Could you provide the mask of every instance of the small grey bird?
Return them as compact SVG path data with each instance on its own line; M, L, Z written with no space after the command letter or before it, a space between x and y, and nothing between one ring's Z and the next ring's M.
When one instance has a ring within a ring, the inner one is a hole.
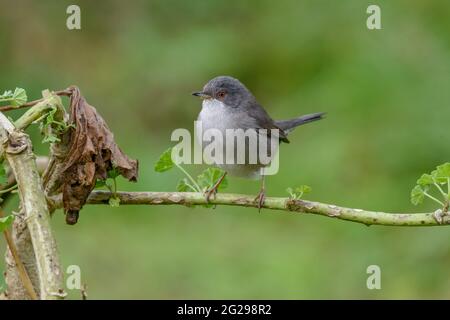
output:
M200 92L194 92L193 95L199 97L203 100L202 105L202 109L197 119L201 122L203 132L209 129L219 129L225 138L225 130L230 129L254 129L258 131L260 129L266 129L270 132L271 129L279 129L279 134L275 137L266 134L267 139L279 139L279 142L284 142L288 143L287 134L300 125L322 119L325 113L315 113L288 120L274 121L257 101L251 92L237 79L227 76L219 76L209 81ZM264 175L261 175L261 170L265 165L258 163L249 163L247 154L246 159L244 164L215 164L225 171L224 175L219 179L211 189L206 192L206 197L208 201L210 196L216 193L218 187L227 173L233 176L255 179L261 177L261 188L259 193L255 199L260 210L264 202L265 196ZM202 137L197 137L201 146L206 147ZM248 154L248 146L246 151Z

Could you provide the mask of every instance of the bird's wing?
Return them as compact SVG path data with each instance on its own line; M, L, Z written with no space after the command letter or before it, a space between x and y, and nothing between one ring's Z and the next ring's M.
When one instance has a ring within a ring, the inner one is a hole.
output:
M268 135L270 138L271 129L279 129L279 137L280 141L284 142L289 143L289 140L287 139L287 135L284 130L277 126L272 118L268 114L263 107L256 103L249 106L247 110L247 114L255 121L256 128L267 129Z

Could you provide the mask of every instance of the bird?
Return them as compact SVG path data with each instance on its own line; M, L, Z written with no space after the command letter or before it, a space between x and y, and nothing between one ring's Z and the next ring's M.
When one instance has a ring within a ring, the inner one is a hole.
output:
M255 97L247 87L237 79L230 76L217 76L206 83L201 91L193 92L192 95L202 99L202 107L196 122L201 125L201 130L197 130L197 139L204 149L206 144L202 136L198 132L202 133L209 129L216 129L226 138L226 130L231 129L255 130L258 134L258 139L264 137L270 141L275 138L278 146L279 142L289 143L288 135L292 130L301 125L323 119L326 113L322 112L314 113L287 120L273 120L266 111L258 102ZM227 174L234 176L252 179L261 179L260 191L254 200L257 204L258 210L262 208L265 198L265 188L264 169L268 164L259 162L250 162L249 146L245 145L245 163L214 163L225 172L210 189L205 192L207 203L211 196L216 194L217 189ZM271 135L271 130L276 129L277 134ZM273 154L277 150L267 150ZM263 136L259 132L264 132Z

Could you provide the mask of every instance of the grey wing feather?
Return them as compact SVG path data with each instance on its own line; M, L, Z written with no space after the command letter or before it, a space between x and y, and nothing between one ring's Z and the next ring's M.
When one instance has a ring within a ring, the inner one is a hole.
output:
M279 129L279 135L280 141L290 143L284 130L278 126L275 122L268 114L263 107L256 103L255 103L247 108L247 112L250 117L254 119L256 124L257 128L266 129L268 130L268 134L270 137L270 129Z

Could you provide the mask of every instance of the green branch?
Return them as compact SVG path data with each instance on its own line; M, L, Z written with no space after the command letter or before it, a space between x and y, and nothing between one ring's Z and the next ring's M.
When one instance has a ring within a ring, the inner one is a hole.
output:
M303 213L319 215L332 218L360 223L367 225L404 226L425 226L450 225L450 216L442 213L442 209L431 213L389 213L341 207L329 204L322 203L303 200L294 200L289 198L273 197L267 197L264 202L263 208L275 210L280 210L292 213ZM207 204L204 194L200 193L182 192L117 192L116 196L120 198L120 205L181 205L190 206ZM217 205L239 206L246 207L257 207L257 203L254 200L254 196L238 194L218 193L214 199L210 199L209 203ZM89 197L87 203L92 204L108 204L111 193L103 191L93 191ZM56 206L61 207L61 201L57 200Z

